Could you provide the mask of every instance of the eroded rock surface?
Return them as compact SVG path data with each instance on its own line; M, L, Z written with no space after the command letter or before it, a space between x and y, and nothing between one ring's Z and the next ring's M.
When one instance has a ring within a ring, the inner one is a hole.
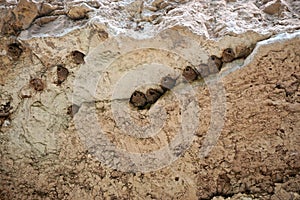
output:
M0 199L251 199L300 199L300 37L299 2L290 0L256 1L231 0L213 1L167 1L161 0L137 1L42 1L21 0L17 1L0 1ZM135 90L145 95L145 104L142 109L129 103ZM163 87L161 80L165 77L171 77L174 82L170 88ZM184 72L191 65L196 77ZM153 101L149 96L151 90L158 92Z

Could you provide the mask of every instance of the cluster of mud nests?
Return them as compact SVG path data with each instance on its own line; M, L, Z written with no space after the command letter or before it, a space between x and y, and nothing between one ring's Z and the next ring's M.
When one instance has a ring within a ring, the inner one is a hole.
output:
M197 66L186 66L183 70L182 75L184 82L191 82L195 81L200 78L201 79L206 77L212 74L216 74L221 70L223 63L231 62L236 59L242 58L246 58L251 52L253 48L248 48L241 52L237 56L232 48L226 48L223 52L221 58L220 58L215 55L211 55L207 62L208 63L202 63ZM169 75L162 78L158 87L154 88L150 88L144 93L140 91L136 90L132 93L131 97L129 102L135 107L139 109L143 109L148 108L153 104L167 91L171 89L176 86L177 81L179 77L172 77Z

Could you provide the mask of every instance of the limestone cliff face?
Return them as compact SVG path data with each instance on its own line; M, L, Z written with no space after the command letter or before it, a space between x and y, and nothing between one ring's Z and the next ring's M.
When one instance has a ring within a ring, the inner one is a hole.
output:
M80 1L32 1L28 0L8 1L0 1L0 195L2 199L300 199L300 19L300 4L297 0L250 1L238 0L204 1L166 0Z

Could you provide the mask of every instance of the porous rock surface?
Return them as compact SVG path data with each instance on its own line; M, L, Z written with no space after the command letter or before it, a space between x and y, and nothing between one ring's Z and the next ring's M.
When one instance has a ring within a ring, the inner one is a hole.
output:
M300 19L300 4L297 0L249 1L244 0L196 1L175 0L119 1L110 0L98 1L41 1L22 0L18 1L0 1L0 199L216 199L300 199ZM188 84L180 75L187 65L196 66L207 61L212 54L221 57L225 48L231 48L236 55L234 60L223 64L221 71ZM145 109L136 109L129 104L129 99L134 90L145 92L150 88L159 88L159 80L166 75L176 78L177 85L170 91L165 92L156 103Z

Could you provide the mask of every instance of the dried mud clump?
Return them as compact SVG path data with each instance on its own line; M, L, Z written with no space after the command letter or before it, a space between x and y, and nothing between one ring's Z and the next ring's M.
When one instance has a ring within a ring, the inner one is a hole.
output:
M44 81L43 83L42 79L38 78L32 78L29 83L31 84L29 85L33 88L35 89L33 90L40 91L44 90L45 86Z
M67 108L67 114L73 117L79 110L80 108L81 107L75 104L71 105Z
M4 124L5 120L7 120L9 118L11 109L12 109L10 101L6 101L5 103L2 102L0 106L0 127Z
M157 89L151 88L150 88L146 91L146 95L147 103L152 104L154 104L163 94L163 92Z
M67 78L69 74L69 70L61 65L58 65L57 68L57 85L61 85Z
M235 58L235 54L232 48L228 48L224 50L222 54L222 62L226 62L225 63L233 61Z
M75 50L77 51L74 51L71 53L73 60L75 64L83 64L84 62L85 53L84 55L82 52Z
M210 71L208 64L202 63L200 64L196 67L200 77L204 78L210 75L211 74L213 73L211 72Z
M14 60L20 59L19 58L21 55L23 51L20 44L16 43L12 43L8 45L7 48L7 55L13 59Z
M142 92L138 91L134 91L130 98L130 102L133 106L141 109L145 107L147 104L147 100L146 95Z
M209 57L207 64L208 62L208 66L211 73L217 73L219 72L221 68L223 63L222 64L222 59L214 55L211 55L210 58Z
M185 67L182 74L185 79L189 82L195 81L198 77L198 73L200 72L197 72L197 70L190 66L186 66L188 67Z
M160 84L161 88L165 91L170 90L176 85L176 78L174 78L168 75L168 76L163 77L160 82Z

